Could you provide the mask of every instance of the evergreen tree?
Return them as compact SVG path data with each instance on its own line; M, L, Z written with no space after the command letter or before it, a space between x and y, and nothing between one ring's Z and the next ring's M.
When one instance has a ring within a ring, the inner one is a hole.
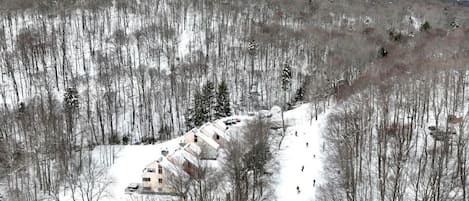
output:
M294 99L295 104L296 103L300 101L303 101L304 99L304 94L305 90L303 86L301 86L301 87L297 89Z
M205 104L204 96L198 91L195 93L194 102L194 112L192 117L194 124L195 127L200 126L206 121L207 117L207 110Z
M202 125L205 120L204 114L204 110L202 106L202 96L199 91L196 91L194 95L193 104L191 108L189 108L185 115L185 123L187 130L189 130L195 127Z
M204 123L212 120L215 113L215 105L214 84L209 81L203 87L202 92L196 91L194 97L193 107L189 109L185 115L185 124L188 130L203 125Z
M194 108L189 108L185 114L184 116L185 118L185 124L187 131L190 130L195 127L194 118L193 119L194 113Z
M64 96L64 108L66 112L73 112L78 109L79 105L78 98L78 92L76 88L72 88L70 87L68 88L67 88L65 93Z
M281 77L282 81L282 88L285 92L288 89L291 81L292 75L291 69L290 65L286 64L285 64L283 68Z
M204 85L201 96L202 104L201 111L203 115L203 119L202 117L203 122L206 122L211 121L214 117L215 111L214 113L215 105L215 95L214 90L215 88L213 83L209 81Z
M215 118L218 119L224 117L230 116L231 114L230 102L229 98L229 94L227 86L224 80L219 84L216 97L215 114Z

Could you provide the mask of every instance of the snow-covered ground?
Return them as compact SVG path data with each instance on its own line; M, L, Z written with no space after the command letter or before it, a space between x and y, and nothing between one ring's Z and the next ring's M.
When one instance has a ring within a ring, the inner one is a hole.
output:
M309 201L314 200L317 187L321 184L322 180L321 174L322 168L322 153L321 151L323 142L321 132L327 120L327 112L318 116L318 120L310 120L311 115L309 105L303 105L298 108L285 113L285 119L289 121L292 126L287 129L286 134L281 146L279 153L280 171L277 180L276 196L278 201L288 201L292 200L299 201ZM298 185L300 192L296 191ZM302 172L303 165L304 167Z
M109 200L131 200L131 196L125 193L124 189L131 183L141 183L142 177L142 171L147 165L161 157L161 151L166 149L172 152L179 147L179 142L183 141L183 137L179 137L164 143L153 145L122 146L120 151L117 154L115 162L111 167L109 172L112 178L113 183L110 187L110 191L112 195Z
M131 183L141 183L142 173L143 170L147 165L161 157L161 151L164 150L173 151L179 147L179 142L183 141L183 137L179 137L160 144L150 145L109 145L96 147L93 151L93 160L99 164L106 164L110 163L112 155L111 153L114 153L114 162L108 169L108 175L112 182L107 188L107 195L99 200L101 201L117 201L140 200L144 200L145 195L131 195L125 193L125 188ZM67 191L66 193L61 195L61 200L71 200L70 192ZM172 198L162 196L161 199L169 200Z
M141 195L136 193L132 194L125 194L125 188L132 183L141 183L143 169L149 164L162 156L161 153L162 150L167 150L171 153L181 146L178 144L184 140L182 136L163 143L152 145L126 145L104 146L98 146L93 151L93 159L100 164L104 164L109 163L111 155L110 153L115 153L114 162L109 168L108 174L112 181L111 185L108 186L108 196L102 199L104 201L119 201L142 200L148 200L145 198L151 198L151 200L169 200L176 199L169 196ZM244 126L246 121L250 117L244 116L232 116L221 120L236 118L241 120L241 122L231 126L229 130L233 134L237 133ZM62 197L64 200L68 200L69 194ZM214 166L218 164L210 164Z
M287 132L277 156L280 164L279 173L275 176L276 184L275 188L276 196L279 201L291 201L314 200L317 186L322 183L321 171L322 169L322 164L321 160L322 156L321 149L322 145L321 130L325 124L327 114L323 114L319 115L318 120L311 119L311 109L309 104L305 104L293 110L284 113L285 121L289 126ZM142 200L152 199L153 200L170 200L175 199L168 196L142 195L136 193L132 194L125 194L125 188L131 183L141 183L141 177L143 168L153 161L161 157L161 150L167 150L171 153L179 147L179 143L183 141L183 137L179 137L160 144L152 145L100 146L96 147L93 151L94 160L101 164L109 163L112 153L115 153L114 162L108 169L109 176L113 181L108 187L109 196L103 199L105 201L119 201ZM241 123L231 126L229 130L232 138L237 133L242 131L246 121L251 117L245 116L237 116L228 118L234 118L241 119ZM274 112L273 121L277 121L281 118L278 113ZM300 192L298 193L296 188L298 185ZM305 170L301 170L303 165Z
M317 186L321 184L322 180L321 174L322 168L322 164L321 160L322 156L321 149L322 145L321 130L324 126L326 121L327 113L319 115L317 120L311 120L311 109L309 104L305 104L293 110L284 113L285 122L289 125L286 135L278 154L280 165L280 171L277 178L276 194L278 201L291 201L314 200ZM135 194L131 195L125 194L124 190L129 183L140 183L142 171L145 166L154 160L158 159L161 155L161 150L167 149L171 152L178 148L179 144L183 139L180 137L160 144L151 145L116 146L116 155L115 162L110 168L109 173L113 180L113 184L108 188L112 196L105 200L121 201L134 200L144 196ZM236 132L240 131L245 124L241 123L229 129ZM95 149L94 153L95 157L99 157L97 153L104 152L103 147L99 147L102 149ZM236 116L244 122L249 118L245 116ZM273 120L278 120L279 116L276 113ZM172 199L169 197L162 197L158 197L165 200ZM159 196L148 195L155 199ZM297 185L300 189L300 193L297 192ZM300 171L303 165L305 170ZM308 141L308 147L305 146Z

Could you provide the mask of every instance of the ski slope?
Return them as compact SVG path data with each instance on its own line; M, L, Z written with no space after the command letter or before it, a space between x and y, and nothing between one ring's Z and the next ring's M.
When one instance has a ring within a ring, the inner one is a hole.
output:
M309 105L307 104L285 113L285 120L291 126L287 128L285 137L280 148L278 158L280 165L279 175L277 179L276 197L278 201L311 201L315 200L316 190L322 181L321 173L322 169L322 164L321 159L323 155L321 151L323 142L321 135L321 131L326 123L327 117L327 112L318 116L318 120L313 119L310 121L311 117ZM297 185L299 188L299 193L297 190ZM308 148L306 145L308 142ZM303 165L304 167L302 172Z

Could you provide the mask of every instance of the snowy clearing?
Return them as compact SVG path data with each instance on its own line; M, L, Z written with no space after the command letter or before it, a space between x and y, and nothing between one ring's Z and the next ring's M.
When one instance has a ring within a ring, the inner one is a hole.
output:
M321 151L322 143L321 132L327 120L327 113L320 114L317 120L310 121L309 105L304 105L296 109L285 113L285 118L294 122L293 126L288 128L279 153L280 171L277 180L278 184L276 192L278 201L288 201L293 200L297 201L308 200L314 200L317 186L321 184L322 180L321 174L322 168L322 155ZM300 193L297 190L297 185L299 188ZM304 167L302 172L303 165Z

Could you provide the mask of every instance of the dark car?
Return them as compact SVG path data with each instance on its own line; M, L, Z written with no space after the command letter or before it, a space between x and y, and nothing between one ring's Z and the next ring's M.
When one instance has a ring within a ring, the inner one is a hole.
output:
M236 122L240 122L240 119L228 119L230 120L226 120L224 121L225 125L232 125L238 123Z

